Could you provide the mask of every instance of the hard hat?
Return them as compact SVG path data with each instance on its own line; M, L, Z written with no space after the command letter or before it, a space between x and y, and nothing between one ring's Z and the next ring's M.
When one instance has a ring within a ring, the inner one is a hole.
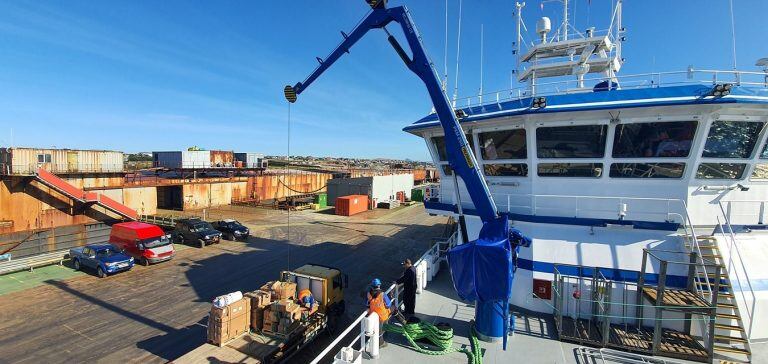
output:
M372 282L372 286L381 286L381 280L377 278L374 278Z

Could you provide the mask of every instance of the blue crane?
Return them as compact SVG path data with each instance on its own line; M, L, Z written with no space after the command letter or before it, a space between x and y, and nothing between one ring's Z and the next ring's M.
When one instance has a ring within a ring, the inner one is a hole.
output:
M462 179L477 212L483 224L477 240L467 242L464 216L459 201L457 207L464 244L451 249L448 256L455 288L462 299L476 302L476 329L479 337L487 341L503 338L505 347L510 325L508 304L511 294L517 252L520 246L528 246L531 241L515 229L510 229L507 215L499 213L480 168L457 118L457 114L441 86L438 75L427 56L419 34L406 7L402 6L388 8L385 0L366 0L372 10L349 34L342 32L343 40L325 59L317 58L319 65L304 81L291 86L285 86L284 93L287 100L292 103L326 70L332 65L369 31L375 29L383 29L388 36L388 40L408 68L422 80L426 87L445 135L445 142L449 163L455 175ZM385 27L392 22L399 24L405 36L411 52L410 56Z

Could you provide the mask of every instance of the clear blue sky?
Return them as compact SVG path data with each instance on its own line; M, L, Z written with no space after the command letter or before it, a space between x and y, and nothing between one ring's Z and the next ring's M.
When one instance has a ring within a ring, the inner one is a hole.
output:
M348 31L368 9L363 0L323 1L6 1L0 2L0 145L9 145L13 128L14 145L125 150L129 152L182 149L195 144L204 148L286 154L287 105L282 96L282 86L302 80L316 65L315 56L324 57L340 40L339 30ZM423 86L401 63L380 31L370 34L307 91L293 107L292 154L428 159L423 140L402 132L402 127L427 114L432 107ZM625 0L625 24L628 29L623 74L685 69L690 63L700 68L731 68L730 28L727 0ZM511 48L514 36L513 1L464 1L460 95L476 94L478 88L480 23L485 25L485 87L486 91L509 88L509 71L515 66ZM754 70L755 59L768 56L768 29L765 25L768 0L734 0L739 69ZM390 1L390 5L408 4L434 61L442 71L444 42L444 0ZM584 29L588 17L599 29L608 23L610 0L575 0L577 28ZM529 0L524 15L531 30L539 16L548 15L559 23L560 5L548 1L542 11L537 0ZM449 0L449 70L453 79L458 0Z

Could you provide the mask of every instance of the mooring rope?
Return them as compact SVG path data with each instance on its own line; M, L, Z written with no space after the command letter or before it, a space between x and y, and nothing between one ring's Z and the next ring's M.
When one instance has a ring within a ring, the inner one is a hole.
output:
M385 331L399 334L404 336L416 352L428 355L444 355L456 352L461 352L468 356L468 364L482 364L482 353L473 323L471 326L470 333L470 339L471 349L454 347L453 338L454 337L453 330L450 326L441 324L435 325L425 322L419 322L415 323L407 323L403 325L385 324L384 329ZM415 341L427 339L438 350L433 350L422 347Z

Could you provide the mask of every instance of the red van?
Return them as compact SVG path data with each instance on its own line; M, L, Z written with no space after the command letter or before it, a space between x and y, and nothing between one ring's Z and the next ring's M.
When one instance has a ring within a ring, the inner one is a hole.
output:
M172 259L175 254L175 250L170 238L161 228L155 225L139 222L126 222L114 224L111 229L109 243L124 251L127 254L134 257L141 265L147 265Z

